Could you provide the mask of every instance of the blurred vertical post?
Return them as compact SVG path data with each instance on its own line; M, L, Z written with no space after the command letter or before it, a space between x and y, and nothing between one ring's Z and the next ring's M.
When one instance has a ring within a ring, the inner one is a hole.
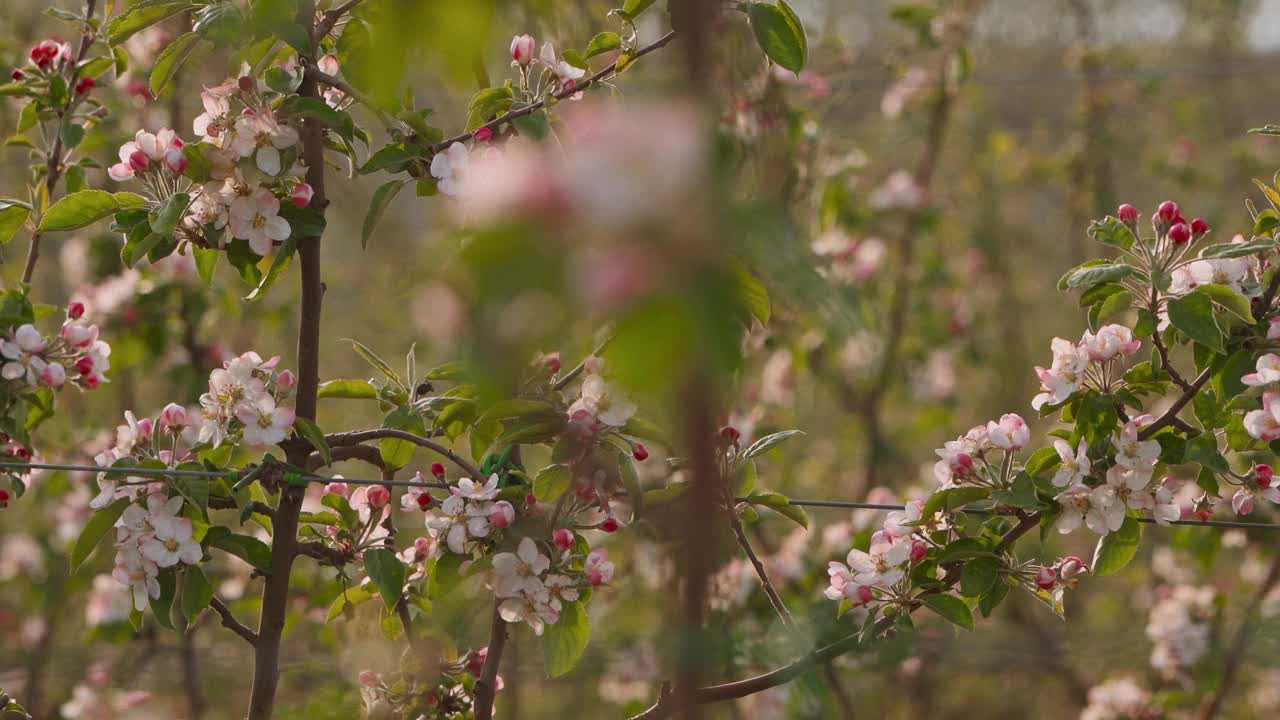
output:
M723 522L716 506L719 479L715 451L716 418L721 414L715 378L709 376L708 357L695 346L687 360L686 374L680 387L683 413L681 431L691 477L692 489L673 512L683 513L677 561L681 580L678 613L682 627L678 637L675 676L675 706L679 717L690 719L702 717L693 693L701 684L706 656L705 626L709 578L714 569L712 548ZM710 127L716 113L712 88L712 37L717 8L715 0L690 0L671 5L673 27L683 36L680 45L686 69L687 100L700 108L702 120ZM691 208L705 215L693 224L701 234L685 240L706 245L691 250L690 254L712 263L715 233L711 213L706 210L707 197L696 198Z

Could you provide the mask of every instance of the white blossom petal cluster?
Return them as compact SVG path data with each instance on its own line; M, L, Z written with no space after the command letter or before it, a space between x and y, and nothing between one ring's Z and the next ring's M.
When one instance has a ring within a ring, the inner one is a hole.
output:
M1041 383L1041 392L1033 398L1032 407L1038 411L1046 405L1054 405L1064 402L1074 393L1085 385L1092 371L1096 373L1095 378L1104 378L1111 361L1132 356L1140 348L1141 342L1133 336L1132 330L1125 325L1111 324L1100 328L1097 333L1086 331L1078 345L1062 338L1054 338L1051 344L1052 360L1050 368L1036 367L1035 371Z
M1161 676L1171 680L1180 678L1209 651L1216 593L1212 587L1204 586L1177 585L1172 588L1163 587L1157 590L1160 598L1152 607L1149 613L1146 635L1152 641L1151 665Z

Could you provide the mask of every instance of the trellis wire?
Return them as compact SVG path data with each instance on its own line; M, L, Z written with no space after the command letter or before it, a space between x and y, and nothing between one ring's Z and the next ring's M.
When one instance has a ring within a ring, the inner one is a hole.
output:
M0 462L0 470L47 470L77 472L97 472L141 476L222 478L234 482L240 480L240 474L233 471L211 471L153 468L124 468L68 464ZM308 473L292 473L297 479L311 483L343 482L349 485L376 485L438 489L448 489L451 485L440 482L421 482L410 480L374 480L325 476ZM804 507L872 510L877 511L898 511L906 509L904 505L826 500L800 499L789 499L789 504ZM1280 530L1280 524L1214 520L1175 520L1164 524L1170 525L1226 528ZM992 514L990 510L977 508L962 508L965 513L984 515ZM1152 518L1138 517L1139 522L1149 524L1159 524ZM747 502L749 498L739 497L734 501Z

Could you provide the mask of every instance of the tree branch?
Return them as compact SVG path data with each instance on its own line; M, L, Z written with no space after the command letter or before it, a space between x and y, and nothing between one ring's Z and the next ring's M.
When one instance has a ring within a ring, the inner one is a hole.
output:
M221 599L215 596L210 600L210 608L220 616L222 626L237 634L252 646L257 646L259 635L236 619L231 611Z
M688 693L695 704L705 704L736 699L758 693L787 683L818 664L827 662L857 647L861 640L861 632L847 636L815 650L809 654L769 672L747 679L699 688ZM631 718L631 720L655 720L671 717L678 708L672 700L679 696L679 691L662 695L656 703L645 711ZM1006 533L996 549L996 554L1002 553L1040 521L1039 512L1022 517L1020 523ZM948 590L959 580L960 574L949 569L946 583L940 588L924 591L917 596L908 611L913 612L921 606L920 598ZM877 630L886 630L893 624L889 618L883 618L876 624Z
M1148 439L1162 428L1177 421L1177 415L1192 399L1210 378L1212 367L1206 367L1195 380L1183 393L1156 421L1139 431L1139 438L1143 440Z
M1225 657L1222 679L1217 689L1199 716L1199 720L1214 720L1220 711L1233 686L1238 669L1244 660L1248 645L1256 630L1255 616L1265 599L1280 580L1280 554L1272 562L1267 575L1250 602L1240 626Z
M441 141L430 147L433 153L441 152L456 142L466 142L472 139L476 131L485 128L496 132L502 125L531 114L546 106L547 100L539 100L527 106L506 113L472 130ZM616 61L571 88L562 90L552 95L557 101L563 100L587 89L593 85L613 77L617 71ZM674 29L652 43L635 51L627 65L627 67L636 60L669 44L676 36Z
M726 508L730 523L738 543L752 564L763 588L770 601L783 624L790 628L795 628L795 621L767 574L767 570L756 554L749 540L746 535L741 522L732 504Z
M485 659L480 676L476 681L473 708L474 720L491 720L494 700L497 690L496 681L502 656L508 636L507 624L498 611L500 600L496 600L491 622L490 638Z
M385 464L382 460L380 451L377 447L362 445L353 445L331 448L331 454L334 461L359 460L371 465L381 470L385 469ZM325 466L324 459L317 451L310 455L306 468L310 471L314 471Z
M347 14L355 8L362 0L348 0L335 7L325 12L317 24L312 34L312 40L315 42L323 38L333 29L343 16Z
M298 554L309 557L318 561L327 563L337 567L344 565L352 559L351 555L338 549L316 542L302 542L297 545Z
M331 448L355 445L372 440L391 438L403 440L419 445L445 457L467 473L473 479L483 479L483 473L473 464L447 447L430 439L406 431L389 428L378 428L374 429L330 434L325 437Z

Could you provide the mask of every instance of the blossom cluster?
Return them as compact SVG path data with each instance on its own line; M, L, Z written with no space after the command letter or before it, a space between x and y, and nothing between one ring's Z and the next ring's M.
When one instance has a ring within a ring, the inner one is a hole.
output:
M1007 480L1007 467L998 473L986 460L989 454L1000 450L1009 455L1022 449L1030 442L1030 430L1024 418L1019 415L1010 413L984 425L977 425L955 440L947 442L934 452L940 459L934 463L933 474L942 490L962 484L997 485Z
M1167 679L1178 679L1209 651L1212 627L1211 622L1214 616L1216 592L1212 587L1198 587L1187 585L1158 588L1159 600L1151 607L1145 633L1152 643L1151 666Z
M1054 338L1051 345L1053 359L1049 368L1036 367L1035 371L1042 385L1042 391L1033 398L1032 407L1040 411L1047 405L1056 405L1062 403L1092 380L1099 389L1107 389L1114 379L1111 374L1116 365L1111 362L1135 355L1141 343L1127 326L1116 324L1102 326L1096 333L1087 330L1078 344L1062 338Z
M904 588L897 587L907 579L910 565L924 559L929 551L929 546L922 537L916 536L917 525L921 522L925 502L916 500L907 503L904 510L891 512L887 515L882 528L873 533L868 550L850 549L845 563L831 561L828 568L829 584L824 593L828 599L849 603L853 607L873 607L891 598Z
M440 503L438 508L427 512L426 525L430 537L443 543L443 547L454 554L467 554L478 544L491 540L493 530L507 528L514 522L516 514L514 506L506 500L497 500L499 479L498 474L493 474L483 484L468 478L461 478L456 485L450 487L450 496ZM430 500L424 501L419 498L426 493L416 494L406 494L414 505L421 507L425 501L430 506Z
M163 482L134 485L145 494L143 501L130 503L116 523L116 557L112 576L131 591L134 610L143 611L152 599L158 598L160 593L159 574L161 570L179 565L195 565L203 558L203 549L195 538L192 520L181 515L184 501L181 495L167 496Z
M273 103L274 96L263 84L246 73L201 92L204 112L193 121L193 131L201 138L196 151L202 160L200 178L189 175L193 149L185 145L175 132L166 128L154 134L141 130L119 150L120 162L110 167L109 176L118 181L137 179L145 183L152 198L161 204L181 192L192 196L179 227L186 237L203 245L223 246L222 233L247 242L254 254L269 256L275 243L284 242L293 231L288 220L280 214L282 198L301 209L309 206L314 190L300 179L306 168L300 163L299 131ZM328 69L336 73L336 59L325 62ZM341 98L330 98L331 104L344 102Z
M46 337L32 324L22 324L0 338L0 376L6 381L22 381L29 387L42 386L57 389L69 382L83 389L94 389L106 380L105 373L109 368L110 345L99 337L99 327L84 321L84 304L73 302L66 308L66 319L56 337Z
M1123 677L1106 681L1090 689L1088 693L1088 704L1080 716L1080 720L1155 720L1164 714L1152 702L1151 693L1140 686L1131 678Z
M552 543L554 550L549 554L543 554L538 542L529 537L522 538L515 552L500 552L493 557L492 587L499 601L499 613L507 623L524 622L539 636L547 626L557 624L564 604L578 601L583 589L610 583L615 572L605 550L593 550L584 557L574 553L576 541L568 530L557 530Z

